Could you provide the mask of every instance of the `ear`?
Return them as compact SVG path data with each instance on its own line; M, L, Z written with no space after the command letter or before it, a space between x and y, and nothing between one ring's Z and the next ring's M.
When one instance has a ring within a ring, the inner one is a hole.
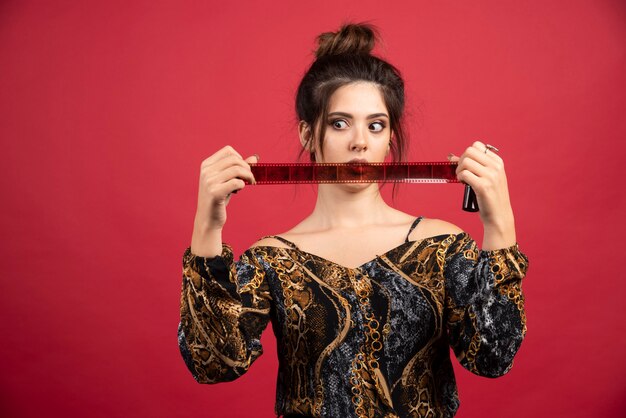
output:
M306 149L307 151L312 152L313 148L312 137L312 132L310 126L304 121L300 121L298 127L300 140L302 147Z

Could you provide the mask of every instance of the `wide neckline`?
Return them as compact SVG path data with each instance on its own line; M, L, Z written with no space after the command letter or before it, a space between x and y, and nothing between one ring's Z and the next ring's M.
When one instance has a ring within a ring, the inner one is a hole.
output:
M397 250L406 245L413 245L424 241L442 237L450 237L448 236L463 234L464 232L457 234L452 233L444 234L440 234L412 241L406 241L394 247L355 267L349 267L342 264L318 255L301 249L298 247L295 248L291 247L280 247L268 245L261 245L249 248L249 251L253 250L256 248L267 248L287 250L304 254L346 270L352 271L359 270L371 263L376 261L383 256L385 256L391 252Z

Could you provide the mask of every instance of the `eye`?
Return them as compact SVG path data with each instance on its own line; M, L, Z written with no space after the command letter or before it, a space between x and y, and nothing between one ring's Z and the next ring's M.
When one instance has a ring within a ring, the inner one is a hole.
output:
M370 130L374 132L380 132L385 129L386 126L385 123L384 123L380 121L378 121L371 123L369 126Z
M330 125L331 125L336 129L344 129L348 127L348 125L346 121L342 119L334 119L336 120L331 120Z

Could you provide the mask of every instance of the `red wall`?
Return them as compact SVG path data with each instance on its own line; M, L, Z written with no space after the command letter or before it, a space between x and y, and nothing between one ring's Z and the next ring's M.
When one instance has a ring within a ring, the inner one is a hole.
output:
M624 142L626 138L626 3L606 0L433 2L429 1L378 2L374 1L249 2L79 1L34 2L6 0L0 3L0 128L2 177L0 308L0 415L8 417L101 417L272 416L277 362L270 329L263 337L266 353L240 381L212 386L196 385L179 356L176 337L182 253L190 241L201 161L227 143L248 155L259 153L265 162L294 160L298 151L293 99L297 83L310 62L314 36L349 20L368 20L379 26L386 42L382 54L403 71L408 89L413 160L443 160L450 151L458 154L476 138L498 146L506 163L520 244L531 260L525 286L529 332L510 374L492 381L457 370L462 405L458 417L617 417L626 414L626 398L624 232ZM247 188L232 199L225 238L239 253L260 236L285 231L313 207L312 187L259 186ZM460 211L462 188L459 184L403 186L395 205L410 213L445 219L465 228L480 242L482 231L478 216Z

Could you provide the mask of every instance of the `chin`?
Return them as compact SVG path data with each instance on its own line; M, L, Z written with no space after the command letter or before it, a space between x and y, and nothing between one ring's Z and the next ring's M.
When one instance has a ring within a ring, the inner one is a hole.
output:
M366 182L362 182L364 183L338 183L337 185L341 187L344 190L352 192L358 192L369 188L373 186L374 186L378 187L376 183Z

